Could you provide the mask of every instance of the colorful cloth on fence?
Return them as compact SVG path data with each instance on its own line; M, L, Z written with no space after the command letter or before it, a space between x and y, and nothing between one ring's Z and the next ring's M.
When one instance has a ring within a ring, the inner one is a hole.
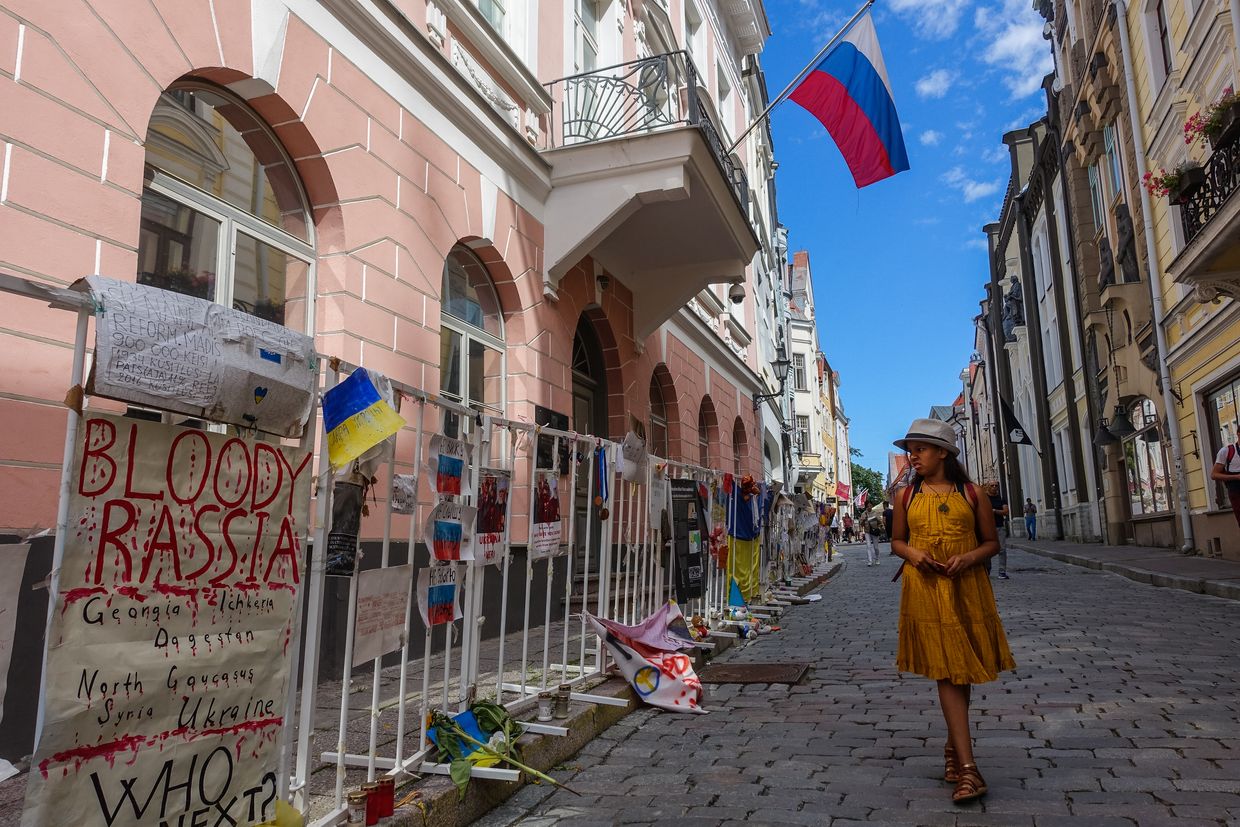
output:
M323 394L323 417L328 446L329 460L333 468L342 468L401 429L406 423L379 393L365 369L358 368L339 384Z
M729 536L742 540L753 540L759 536L760 526L757 510L758 496L746 497L741 486L734 486L730 499L728 509L729 520L728 531Z
M602 618L594 618L598 623L644 654L659 652L670 652L694 648L694 642L689 633L688 626L678 604L670 599L654 613L637 625L629 626L615 621Z
M756 539L749 540L733 538L730 543L730 557L733 575L746 601L753 601L759 596L760 586L760 541Z

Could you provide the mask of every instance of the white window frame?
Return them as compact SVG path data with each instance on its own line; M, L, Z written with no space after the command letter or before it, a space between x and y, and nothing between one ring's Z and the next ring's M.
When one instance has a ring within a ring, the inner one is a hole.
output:
M797 391L808 391L805 354L801 353L793 353L792 360L793 388Z
M304 241L223 200L155 168L153 178L146 183L145 188L199 212L220 223L220 230L217 237L215 295L211 301L227 307L232 307L235 289L236 243L238 233L242 233L279 250L307 265L304 320L300 330L313 337L316 256L313 241L313 229L307 210L307 229L310 241ZM307 203L302 193L303 205Z
M476 405L482 405L502 416L507 410L507 353L504 323L502 311L497 314L501 333L497 336L447 313L445 300L440 309L441 327L461 336L461 346L457 357L459 361L460 393L443 390L443 364L440 362L440 393L446 397L456 399L461 404L472 408ZM471 340L476 340L485 346L497 351L500 356L500 390L499 399L497 403L476 402L469 397L469 347ZM489 272L487 276L498 306L498 295ZM471 249L471 254L476 255Z

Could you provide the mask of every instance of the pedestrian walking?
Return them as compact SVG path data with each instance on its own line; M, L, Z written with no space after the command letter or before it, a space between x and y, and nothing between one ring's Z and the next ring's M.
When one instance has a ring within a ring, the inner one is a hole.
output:
M1027 498L1023 511L1027 536L1031 540L1036 540L1036 522L1037 508L1031 498Z
M1006 499L1002 496L998 482L990 482L985 487L995 518L997 541L999 545L999 550L996 556L998 567L998 578L1003 579L1009 579L1007 572L1007 543L1006 539L1009 508ZM987 561L987 571L990 571L990 561Z
M1211 480L1224 482L1233 512L1240 525L1240 439L1236 443L1226 446L1218 452L1211 473Z
M999 672L1016 668L998 614L990 582L981 563L998 552L993 513L988 499L980 496L959 462L954 429L940 420L916 419L896 446L906 451L914 472L911 483L895 494L893 550L904 560L897 577L904 573L900 607L897 670L922 675L937 682L939 701L949 734L944 752L944 779L955 785L951 799L958 803L975 800L988 791L973 756L969 710L972 685L996 680Z
M889 501L883 501L882 517L884 529L884 540L889 543L892 538L892 524L894 516L894 512Z
M865 531L862 536L866 544L867 566L873 566L878 563L877 554L877 550L874 538L873 532Z
M851 543L853 539L854 522L851 515L845 514L843 522L845 541Z

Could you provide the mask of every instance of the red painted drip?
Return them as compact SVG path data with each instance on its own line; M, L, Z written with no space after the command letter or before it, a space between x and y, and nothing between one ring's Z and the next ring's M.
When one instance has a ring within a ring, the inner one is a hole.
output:
M105 758L111 766L114 762L117 754L121 752L131 751L136 752L138 748L144 745L147 739L141 735L133 735L123 737L114 741L101 744L78 747L57 753L40 762L39 768L45 780L48 776L49 765L66 763L70 760L80 762L99 757Z
M161 594L182 597L193 597L198 594L199 589L195 587L189 587L179 586L172 584L166 584L158 582L152 584L151 588Z
M69 589L62 593L61 597L63 604L62 613L71 604L95 595L103 594L107 594L108 590L103 587L95 587L85 588Z
M124 586L116 589L116 594L141 602L145 602L148 596L136 587L132 586Z

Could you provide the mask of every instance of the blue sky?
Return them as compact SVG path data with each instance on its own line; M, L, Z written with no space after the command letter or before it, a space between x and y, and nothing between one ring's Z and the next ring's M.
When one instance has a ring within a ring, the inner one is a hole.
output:
M841 395L849 418L851 443L865 454L858 462L885 473L887 452L913 418L925 416L932 404L951 404L960 390L959 374L973 349L973 323L988 275L982 226L997 219L1010 168L1002 134L1039 118L1045 109L1040 79L1053 69L1048 42L1042 38L1043 22L1028 0L977 3L966 0L879 0L872 11L904 130L911 170L858 191L840 154L818 121L791 101L780 104L773 115L780 221L790 228L790 249L809 249L822 349L841 376ZM771 94L776 95L859 6L832 0L766 0L774 33L761 56Z

